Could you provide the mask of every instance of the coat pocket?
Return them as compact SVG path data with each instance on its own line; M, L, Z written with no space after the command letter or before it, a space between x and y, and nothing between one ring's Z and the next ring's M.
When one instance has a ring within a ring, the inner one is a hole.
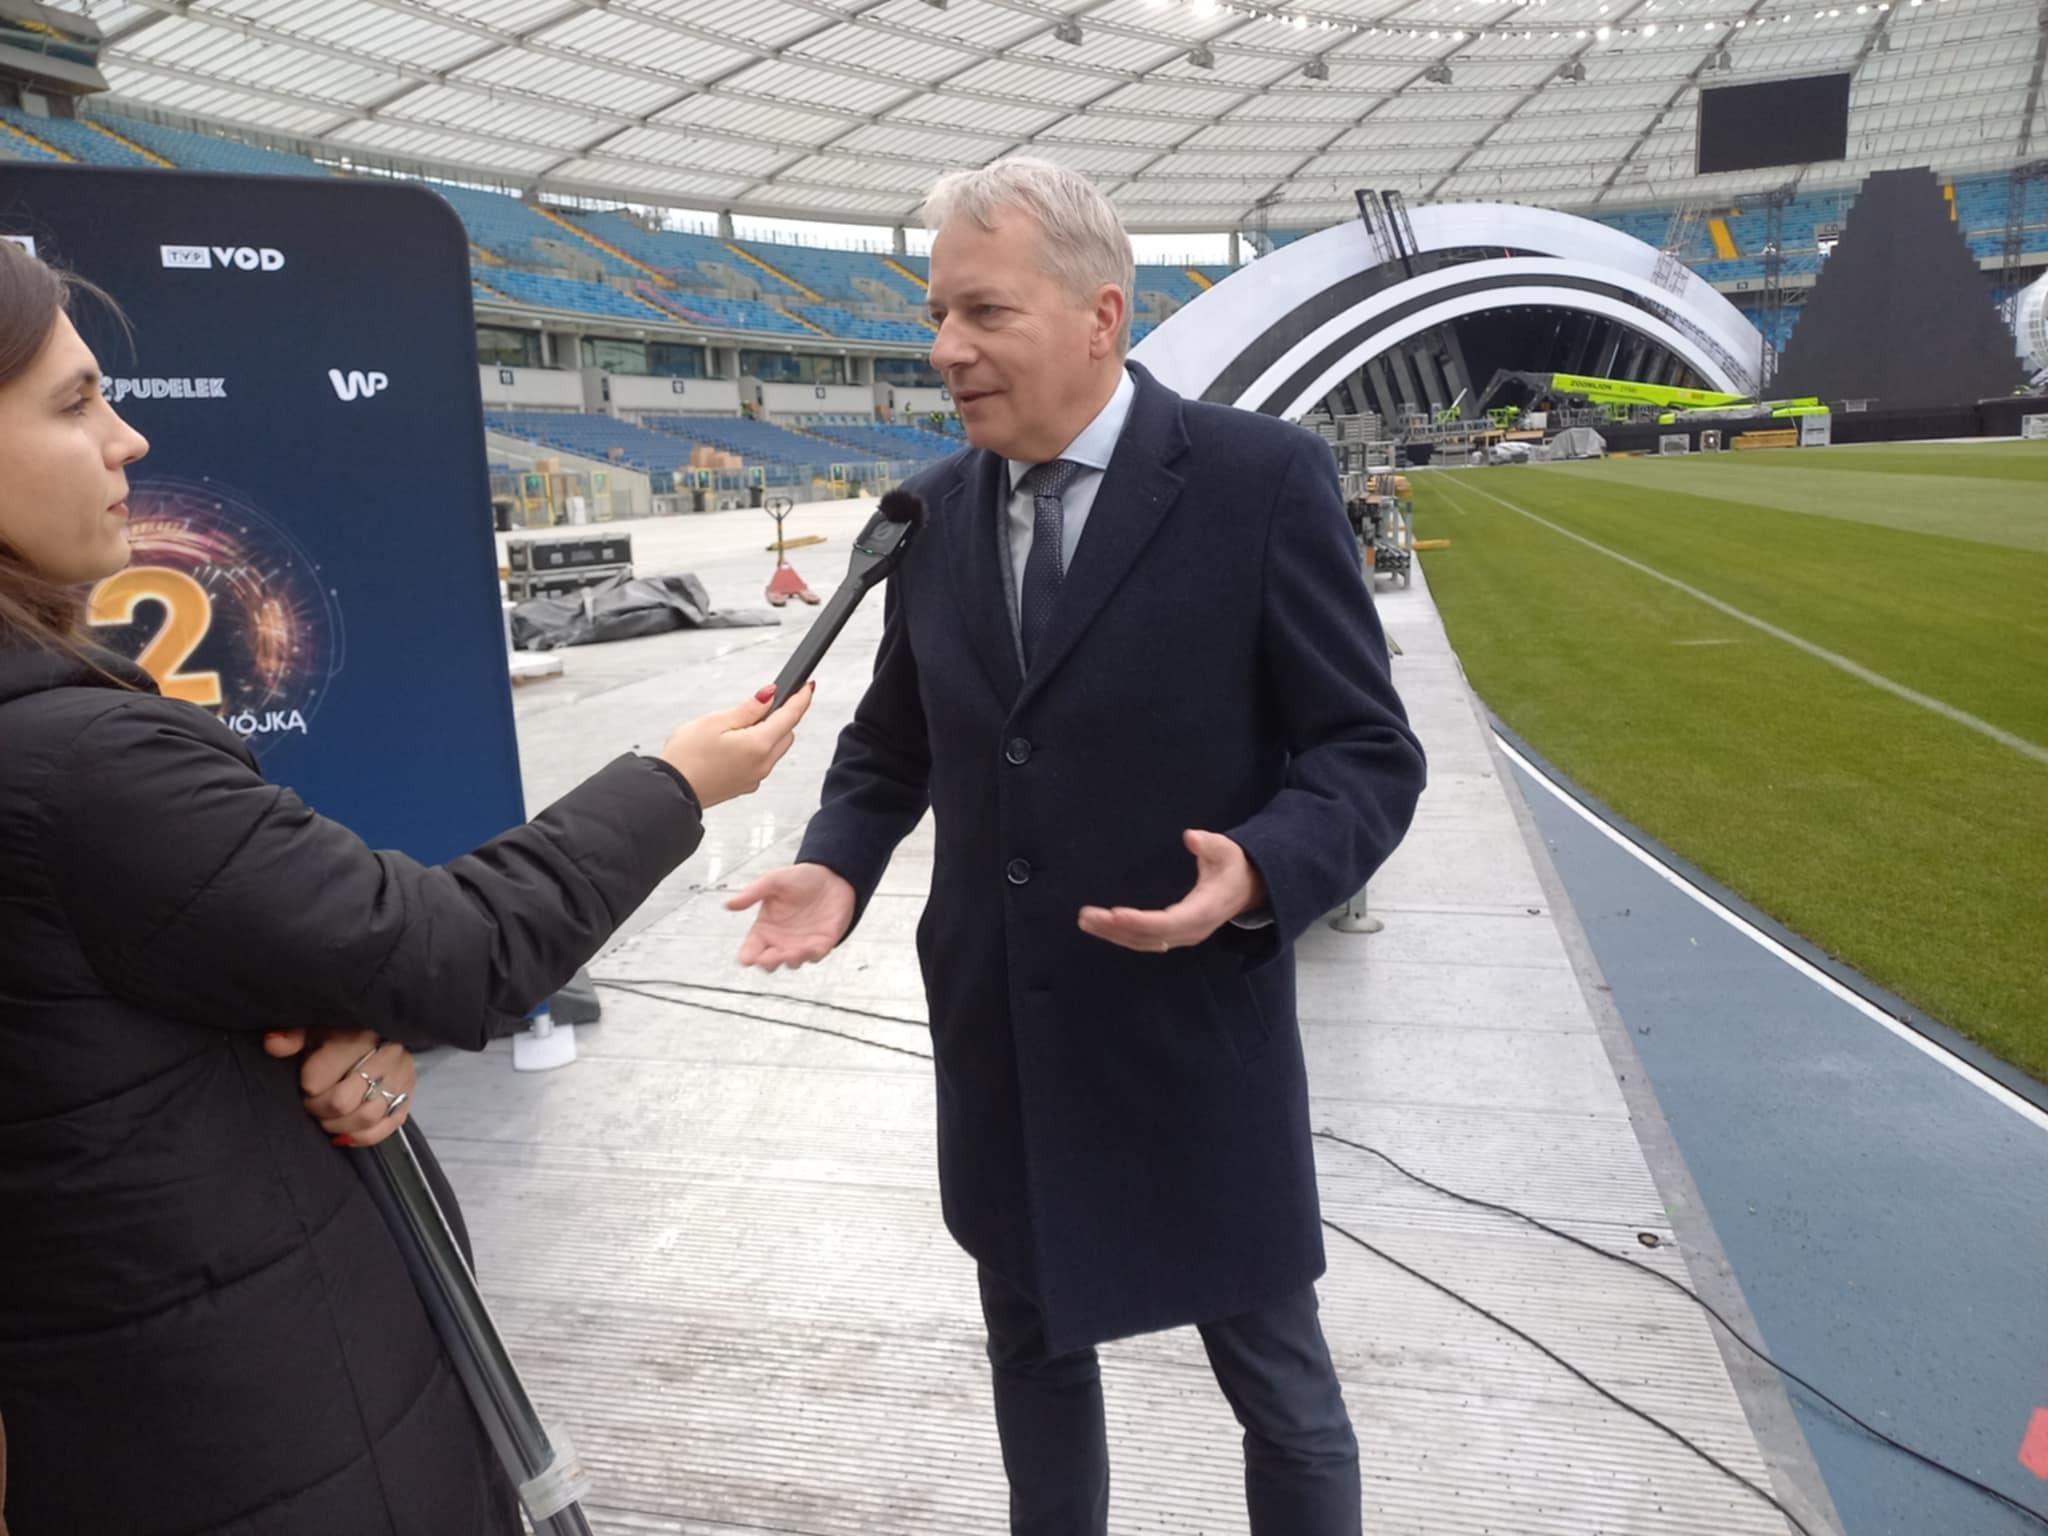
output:
M1222 1027L1240 1063L1250 1064L1263 1054L1271 1039L1271 1021L1267 1018L1244 967L1243 957L1233 948L1212 938L1196 949L1200 971Z

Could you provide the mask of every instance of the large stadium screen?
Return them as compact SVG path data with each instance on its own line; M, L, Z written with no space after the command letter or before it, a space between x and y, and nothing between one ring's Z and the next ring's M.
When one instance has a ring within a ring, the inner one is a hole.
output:
M1701 89L1698 116L1697 171L1701 174L1846 159L1850 81L1848 72L1828 75Z

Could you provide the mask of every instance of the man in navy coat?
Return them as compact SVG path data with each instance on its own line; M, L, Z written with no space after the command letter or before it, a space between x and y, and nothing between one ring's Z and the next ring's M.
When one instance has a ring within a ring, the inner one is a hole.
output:
M1101 1536L1107 1523L1108 1462L1096 1342L1193 1323L1245 1433L1247 1499L1254 1536L1353 1536L1361 1527L1357 1447L1317 1317L1314 1283L1325 1267L1291 946L1317 919L1360 889L1405 833L1424 780L1424 760L1395 692L1328 447L1310 433L1261 415L1181 399L1124 358L1135 269L1116 211L1083 176L1044 162L1014 159L942 179L930 199L932 360L947 380L972 447L910 480L929 521L891 582L873 679L838 747L796 865L764 875L729 904L760 909L739 958L768 970L820 960L851 931L898 844L931 809L936 835L935 877L918 935L937 1069L941 1189L947 1226L978 1265L1015 1534Z

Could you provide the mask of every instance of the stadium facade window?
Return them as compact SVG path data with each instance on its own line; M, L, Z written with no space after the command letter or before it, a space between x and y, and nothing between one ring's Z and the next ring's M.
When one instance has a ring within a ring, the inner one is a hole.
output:
M581 345L583 366L620 374L643 375L648 373L648 348L645 342L598 337L583 337Z
M647 343L647 371L655 376L690 378L711 378L706 350L703 346L657 341Z
M739 355L741 374L769 383L794 383L833 385L846 383L847 360L841 357L775 352L742 350Z
M874 372L877 380L907 388L938 388L944 383L939 373L924 360L899 357L887 357L874 359Z
M480 363L493 366L536 367L541 365L540 337L536 332L479 325L477 329L478 356Z

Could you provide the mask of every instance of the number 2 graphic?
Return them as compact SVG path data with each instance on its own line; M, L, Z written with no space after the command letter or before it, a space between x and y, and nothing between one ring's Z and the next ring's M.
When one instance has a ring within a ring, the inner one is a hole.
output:
M209 633L212 621L212 602L206 590L192 576L172 568L146 566L129 568L105 580L93 592L90 605L90 622L105 627L133 622L138 606L152 600L165 609L164 621L138 657L136 663L156 680L164 696L215 708L224 701L220 674L216 671L186 673L180 671Z

